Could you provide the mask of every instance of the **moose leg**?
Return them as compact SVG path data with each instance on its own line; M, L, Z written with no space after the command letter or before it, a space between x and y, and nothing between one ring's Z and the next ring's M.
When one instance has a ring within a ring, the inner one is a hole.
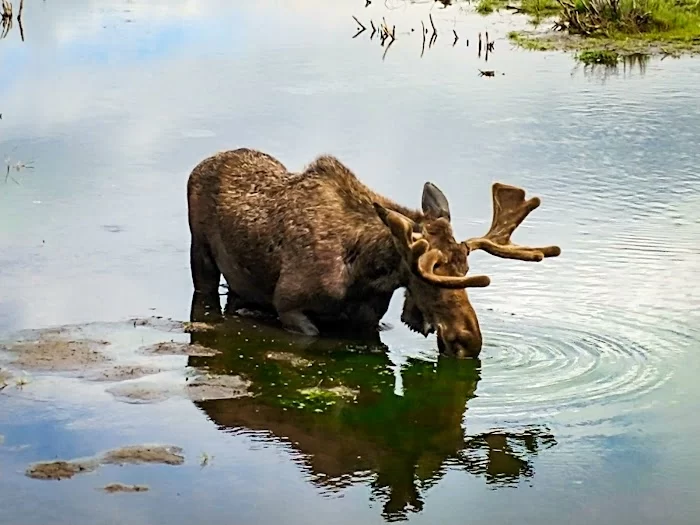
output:
M289 261L281 273L276 286L273 298L273 304L278 314L280 321L288 330L310 336L315 336L319 335L319 330L304 312L311 312L323 315L337 310L339 305L344 301L347 287L347 271L341 260L333 257L319 258L312 265L307 261L297 259ZM305 274L304 268L313 268Z
M190 264L194 290L191 309L191 321L208 320L221 317L221 309L219 295L219 283L221 274L215 262L207 244L198 240L193 237L191 242L190 255Z
M309 306L309 296L298 283L291 282L291 279L287 279L281 278L278 282L274 294L273 303L278 315L280 321L288 331L299 333L309 336L318 336L319 330L303 311L303 308Z

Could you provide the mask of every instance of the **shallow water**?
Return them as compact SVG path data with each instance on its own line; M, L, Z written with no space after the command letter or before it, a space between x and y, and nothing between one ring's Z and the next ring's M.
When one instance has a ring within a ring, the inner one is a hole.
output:
M209 365L212 371L251 375L257 398L201 401L166 395L151 403L126 402L108 391L116 384L30 371L25 385L9 384L0 394L0 500L4 523L374 523L404 519L419 523L697 523L700 462L698 402L700 189L700 59L658 60L610 74L577 68L570 55L513 50L504 35L521 21L503 13L484 18L427 4L340 2L227 2L170 1L26 3L22 42L16 25L0 43L0 156L12 165L31 162L33 169L12 170L0 190L0 339L12 340L19 331L85 323L83 332L111 341L120 360L158 365L162 372L136 381L166 392L185 381L186 366ZM515 234L523 244L560 244L563 255L537 264L501 260L478 252L470 257L471 272L491 275L492 285L469 292L485 334L481 362L436 361L435 339L414 335L400 323L401 293L397 293L385 320L392 324L378 352L355 352L335 343L304 349L250 323L192 337L224 352L215 358L143 357L134 350L157 341L189 341L190 335L122 322L137 317L188 319L191 295L185 181L193 165L214 151L241 146L264 149L295 170L325 151L337 155L374 188L405 204L418 206L423 182L431 179L449 195L456 235L465 238L485 231L490 221L490 184L497 180L521 186L544 201ZM184 465L110 466L60 482L30 479L23 474L30 462L93 456L110 448L144 442L173 444L185 450ZM310 409L297 390L336 382L360 394ZM387 52L366 32L355 38L352 16L395 24L398 38ZM421 53L420 24L431 13L440 33L436 44ZM116 481L149 485L148 493L104 494L95 489ZM308 372L266 356L285 350L311 362ZM487 61L476 50L477 34L487 30L496 44ZM480 78L478 68L506 74ZM454 48L452 28L461 36Z

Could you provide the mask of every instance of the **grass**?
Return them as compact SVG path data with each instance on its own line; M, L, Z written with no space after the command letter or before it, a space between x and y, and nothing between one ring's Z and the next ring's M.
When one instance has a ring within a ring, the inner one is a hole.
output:
M595 65L616 66L620 58L619 54L615 51L601 50L591 50L589 51L583 51L577 54L576 59L586 65Z
M589 36L603 36L611 38L623 38L631 36L648 35L663 36L667 38L700 38L700 0L561 0L561 7L558 17L557 26L568 33Z
M605 52L610 51L626 54L644 52L666 54L675 54L685 51L700 51L700 0L480 0L476 7L478 13L487 14L500 9L507 9L527 15L537 24L543 19L552 19L555 31L548 34L531 35L526 32L511 32L508 36L511 41L524 48L534 50L573 49L580 51L591 51L599 54L584 54L585 60L611 61L613 56L605 56Z
M479 0L475 8L478 13L485 15L501 9L507 8L511 10L529 15L535 18L540 18L554 14L559 11L560 7L556 0Z

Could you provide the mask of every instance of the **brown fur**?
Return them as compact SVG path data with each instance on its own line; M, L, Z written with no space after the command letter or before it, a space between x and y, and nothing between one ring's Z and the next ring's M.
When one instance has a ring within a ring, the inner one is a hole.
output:
M481 334L476 316L464 289L441 288L422 279L411 258L410 248L396 227L397 216L404 227L403 237L415 233L441 252L442 263L435 266L434 275L461 277L467 273L468 246L453 239L447 198L433 185L425 183L421 211L406 208L372 191L334 156L320 156L300 173L290 173L275 157L250 149L242 148L219 153L202 161L192 170L187 187L191 241L191 266L194 289L193 306L200 301L220 315L218 290L220 275L224 275L236 307L275 313L289 330L313 336L331 325L343 324L353 331L376 331L395 290L405 286L406 292L402 321L424 336L436 330L440 351L463 356L477 356L481 348ZM393 224L386 216L394 211Z

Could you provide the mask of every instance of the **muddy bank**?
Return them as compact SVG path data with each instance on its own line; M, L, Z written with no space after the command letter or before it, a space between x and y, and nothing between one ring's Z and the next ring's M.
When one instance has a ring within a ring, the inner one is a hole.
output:
M94 471L102 465L153 464L180 465L185 461L180 447L171 446L141 445L139 446L131 446L110 450L98 457L68 461L62 460L47 462L40 462L29 466L25 472L26 476L34 479L47 480L56 480L69 479L76 475Z
M587 37L555 31L538 31L513 31L508 34L509 40L515 44L526 49L545 51L549 50L554 51L579 52L590 51L608 51L617 53L621 58L640 55L663 57L670 56L677 57L684 54L691 55L700 54L700 40L676 40L666 41L649 38L637 38L632 36L623 40L594 37Z

